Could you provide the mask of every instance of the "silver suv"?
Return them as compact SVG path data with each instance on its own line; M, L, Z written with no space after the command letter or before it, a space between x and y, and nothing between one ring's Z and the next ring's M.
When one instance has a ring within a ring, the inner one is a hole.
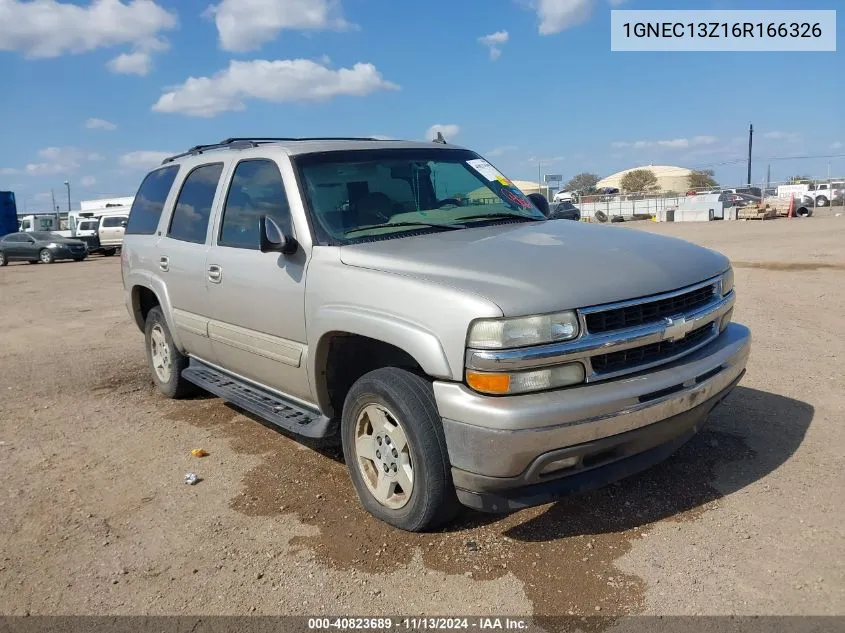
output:
M751 343L748 328L730 322L735 294L729 261L718 253L678 240L633 230L548 219L543 198L527 197L480 155L455 145L368 139L229 139L169 158L143 180L131 210L121 257L127 307L144 334L154 381L163 394L177 399L201 387L288 431L314 438L340 438L351 479L363 506L380 519L406 530L427 530L451 520L461 504L490 512L508 512L623 478L665 458L692 436L743 375Z

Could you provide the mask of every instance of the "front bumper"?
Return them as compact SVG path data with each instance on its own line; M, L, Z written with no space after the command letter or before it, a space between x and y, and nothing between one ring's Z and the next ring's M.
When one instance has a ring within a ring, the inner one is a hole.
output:
M678 361L647 372L612 381L544 393L505 397L484 397L457 383L435 382L434 391L445 434L455 485L462 503L485 510L502 512L547 502L563 494L609 483L665 459L700 428L710 411L742 379L750 349L750 331L743 326L731 323L715 341ZM549 472L552 464L568 458L575 464Z

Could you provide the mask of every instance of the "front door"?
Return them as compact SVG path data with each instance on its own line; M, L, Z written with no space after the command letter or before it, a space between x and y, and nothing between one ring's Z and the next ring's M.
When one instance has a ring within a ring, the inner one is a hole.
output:
M217 231L213 238L207 261L207 275L209 298L209 335L218 363L227 370L309 403L312 398L305 368L307 352L304 311L306 254L302 249L290 256L259 252L259 219L262 214L273 219L286 235L293 235L290 210L280 170L275 161L264 159L250 159L239 162L235 167Z
M213 207L223 170L223 163L214 163L197 167L189 172L182 184L166 234L157 244L159 274L166 284L172 303L174 322L185 351L206 360L214 361L213 353L208 336L208 323L209 303L206 280L206 262L208 250L208 230Z

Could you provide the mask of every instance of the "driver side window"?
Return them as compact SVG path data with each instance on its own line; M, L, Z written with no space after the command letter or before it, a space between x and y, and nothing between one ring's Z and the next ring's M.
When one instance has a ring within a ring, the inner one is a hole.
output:
M272 161L264 159L243 160L236 166L225 204L217 243L222 246L258 250L260 245L259 228L259 218L264 215L273 220L285 235L293 235L290 209L281 175L277 165Z

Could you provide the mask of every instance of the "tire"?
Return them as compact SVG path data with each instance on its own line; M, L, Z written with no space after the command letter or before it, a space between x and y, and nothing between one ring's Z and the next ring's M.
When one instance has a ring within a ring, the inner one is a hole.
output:
M39 262L39 260L29 260L28 263L31 264L38 264Z
M808 207L801 207L795 211L796 217L806 218L812 216L812 208Z
M362 506L375 517L391 525L410 532L431 530L453 519L460 507L451 478L451 468L440 416L437 410L431 383L420 376L399 368L381 368L366 374L353 384L344 403L341 424L341 433L344 456L352 482ZM402 482L410 482L410 495L402 487ZM389 475L379 469L387 467Z
M594 216L597 221L601 223L603 223L607 222L608 218L607 214L604 212L599 210L595 212Z
M815 199L816 206L819 207L823 207L828 205L829 201L825 196L820 196Z
M108 249L103 251L103 255L107 257L110 257L115 255L116 253L116 249Z
M87 257L88 256L83 256L81 257L73 257L74 261L79 262L84 261Z
M8 265L8 261L3 251L0 251L0 267Z
M182 377L181 372L189 365L189 359L175 347L167 324L159 307L154 307L149 311L145 323L145 345L148 359L153 379L159 391L168 398L179 399L196 393L197 388ZM157 370L157 364L162 367Z
M47 249L42 249L39 253L39 262L46 264L50 264L54 263L55 259L52 253Z

